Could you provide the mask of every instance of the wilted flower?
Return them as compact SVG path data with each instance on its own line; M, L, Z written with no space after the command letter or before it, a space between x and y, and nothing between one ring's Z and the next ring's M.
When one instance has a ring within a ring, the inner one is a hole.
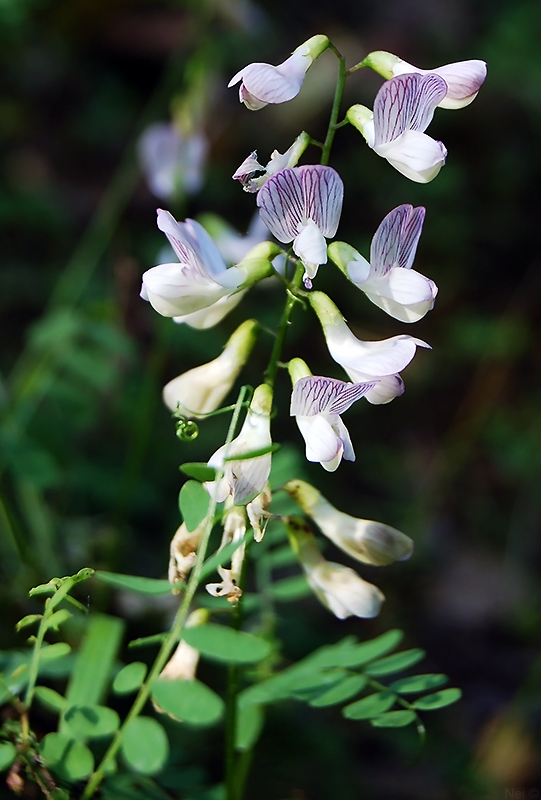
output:
M283 243L293 242L293 250L300 258L305 268L304 281L306 287L311 288L311 279L315 277L319 265L327 262L327 246L325 238L334 236L338 227L343 201L343 183L337 172L330 167L318 165L307 165L299 167L282 169L267 181L258 193L257 202L262 219L276 238Z
M412 555L413 543L411 539L399 531L382 523L353 517L336 509L311 485L301 480L292 480L283 487L295 500L307 515L312 518L324 535L343 551L358 561L376 566L384 566L394 562L406 560Z
M348 109L347 118L363 135L370 147L379 155L385 158L402 174L416 182L426 183L434 179L445 162L447 151L442 143L431 138L424 133L433 116L435 108L447 94L447 85L444 79L434 74L421 75L417 73L395 77L385 82L376 95L373 114L365 106L355 105Z
M365 342L358 339L347 326L341 313L329 297L318 290L310 294L310 302L321 323L331 357L344 368L351 380L358 384L377 380L376 385L365 393L366 399L375 405L388 402L403 392L403 383L398 373L407 366L414 356L417 346L430 347L424 342L408 335L401 335L380 341Z
M218 470L223 470L223 478L204 484L211 495L216 497L217 502L222 502L231 492L235 505L245 505L255 498L263 489L269 477L271 466L271 451L259 456L250 457L250 453L270 448L272 444L270 433L270 415L272 403L272 389L266 384L261 384L255 391L242 428L238 436L229 443L219 448L208 461L208 465ZM234 458L241 455L240 459Z
M212 239L200 224L190 219L183 223L175 221L171 214L160 209L158 213L158 226L166 235L180 262L159 265L144 273L141 296L150 302L157 312L200 327L209 327L219 321L239 300L237 294L239 290L247 288L256 281L272 273L272 269L268 260L263 258L250 259L250 253L240 266L227 268L225 263ZM212 314L210 321L206 316ZM198 315L194 321L193 315Z
M253 193L257 192L265 182L277 172L287 167L292 167L296 165L300 157L310 142L310 136L304 130L285 153L281 154L275 149L271 155L270 160L265 167L257 161L257 151L252 152L243 162L232 176L233 180L239 180L246 192Z
M372 302L391 316L404 322L414 322L422 318L433 306L437 291L435 283L412 269L411 270L425 215L425 208L414 208L410 205L402 205L390 212L381 223L372 240L370 255L370 263L351 246L342 242L333 242L328 249L329 256L356 286L362 290Z
M253 537L256 542L260 542L264 536L267 523L272 515L266 511L272 499L272 495L268 482L263 489L246 507L247 516L253 531Z
M299 93L306 73L313 62L329 45L329 39L323 35L316 35L297 48L289 58L281 64L277 66L256 62L241 69L230 81L227 87L231 87L240 81L239 98L251 111L259 110L269 103L274 104L281 103L291 100Z
M225 597L231 604L236 604L243 592L237 584L237 580L233 576L232 571L219 566L217 570L222 580L218 583L210 583L205 586L207 592L211 595L217 597Z
M350 616L365 618L375 617L379 612L384 596L378 588L362 579L354 570L341 564L327 561L318 549L314 536L301 519L294 517L289 517L286 526L293 549L305 573L308 583L322 604L326 607L339 619L344 619Z
M207 138L200 132L182 135L173 123L155 123L145 129L138 142L138 153L146 180L152 193L162 200L183 194L193 194L200 189L203 178L203 168L208 149Z
M384 51L378 51L368 54L363 63L373 69L387 79L404 74L417 73L423 75L434 73L438 75L444 79L447 85L447 93L438 105L443 108L450 109L456 109L461 108L469 104L474 100L486 77L487 71L486 63L481 60L469 60L453 63L428 70L420 69L392 54Z
M189 418L197 418L217 409L233 385L250 354L256 339L257 321L248 319L238 327L226 344L222 353L213 361L190 370L167 383L163 390L163 399L171 411L177 411Z
M331 472L337 469L342 459L354 462L355 454L348 431L340 417L351 405L373 387L375 382L354 384L320 376L302 375L309 370L301 359L293 359L289 364L290 375L294 384L291 399L290 414L296 417L296 421L306 444L306 457L308 461L321 463L325 470Z
M169 582L173 585L173 594L179 594L180 588L174 588L177 583L184 581L186 577L191 570L196 560L199 543L205 527L205 521L190 533L187 528L185 523L183 522L176 531L170 544L170 557L168 575Z
M222 580L218 583L207 584L205 588L212 595L218 597L225 597L230 603L235 604L243 593L239 585L245 553L245 544L241 543L246 533L247 524L245 508L234 505L230 495L226 500L226 508L224 513L222 538L218 552L228 545L234 543L238 545L231 556L231 569L226 569L219 565L217 569Z

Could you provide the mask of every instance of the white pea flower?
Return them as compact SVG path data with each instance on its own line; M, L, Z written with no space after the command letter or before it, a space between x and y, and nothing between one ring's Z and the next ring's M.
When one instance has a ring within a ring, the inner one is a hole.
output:
M375 97L373 114L365 106L355 105L348 109L347 118L363 135L369 145L376 153L384 158L402 174L415 182L426 183L434 179L444 164L447 153L445 146L424 133L432 118L436 107L447 94L447 84L443 78L432 73L425 75L414 73L392 78L383 84Z
M197 418L217 409L235 382L241 370L248 358L255 342L258 323L254 320L247 320L239 326L229 339L220 355L214 360L186 372L167 383L163 390L163 399L171 411L177 411L189 418Z
M253 193L257 192L265 182L277 172L287 167L294 167L311 140L309 136L304 130L283 155L276 150L271 154L270 161L264 166L257 161L257 152L253 151L242 163L231 177L235 180L239 180L245 192Z
M271 451L259 456L249 457L250 453L270 448L272 444L270 432L270 415L272 404L272 389L266 384L261 384L255 391L239 435L228 444L220 447L208 461L208 465L224 473L223 477L204 484L211 495L216 497L217 502L223 502L231 492L235 505L245 505L257 497L266 485L271 470ZM235 456L247 456L236 460Z
M200 132L182 135L173 123L155 123L145 129L138 142L138 153L144 175L150 189L155 196L161 199L168 199L179 195L196 193L201 187L203 180L203 169L208 149L208 142L205 136Z
M372 239L369 262L351 246L342 242L332 242L328 249L329 256L354 284L361 289L372 302L394 318L407 323L418 321L432 308L438 290L434 282L412 269L414 259L425 215L424 207L414 208L410 205L402 205L391 211L383 220Z
M327 561L320 552L313 535L302 521L295 517L290 517L286 525L292 547L305 573L308 583L322 604L332 612L339 619L355 616L362 618L369 618L377 616L384 598L382 592L375 586L365 581L352 569L341 564Z
M289 365L290 374L294 383L291 399L290 414L296 417L297 424L306 444L306 457L308 461L321 463L322 467L329 472L335 471L343 458L349 461L355 461L355 454L348 431L340 417L353 403L374 387L375 382L354 384L320 376L307 376L297 377L304 364L300 359L294 359Z
M368 54L363 63L373 69L387 79L404 74L418 73L422 75L436 74L443 78L447 85L447 92L445 96L439 103L439 107L450 109L458 109L468 105L474 100L485 80L487 72L487 66L484 61L475 59L457 62L428 70L424 70L412 65L393 54L383 51L378 51Z
M306 514L312 518L323 534L348 555L361 562L375 566L385 566L397 561L407 560L411 556L413 549L413 541L407 536L396 529L379 522L353 517L336 509L311 485L301 480L292 480L283 487L300 506Z
M257 203L262 219L276 238L283 243L293 242L293 250L300 258L305 268L304 281L306 288L310 288L319 266L327 262L327 249L326 238L334 236L338 227L343 201L343 183L337 172L330 167L318 165L306 165L301 167L281 169L263 185L257 196Z
M347 326L345 320L336 306L327 295L318 290L310 294L310 302L320 320L331 357L343 367L354 383L364 383L377 379L377 383L364 395L368 401L374 404L386 403L403 393L403 383L398 373L407 366L414 356L418 346L430 348L428 344L421 340L407 335L399 335L385 340L366 342L358 339Z
M186 641L181 640L172 656L158 677L161 679L165 678L171 680L191 680L195 678L197 668L200 656L199 651L190 645ZM185 627L190 628L207 623L209 618L209 612L205 609L197 609L188 616ZM162 711L154 701L154 706L158 711Z
M250 64L242 69L229 81L228 88L240 82L239 99L250 110L258 110L270 103L274 104L286 102L292 99L299 93L306 73L314 61L330 45L327 37L323 35L316 35L298 47L288 59L278 66L258 62Z
M201 328L209 327L222 319L240 299L236 294L258 280L272 273L270 263L264 258L251 259L249 254L241 265L228 268L212 239L200 224L190 219L183 223L175 221L170 213L159 209L158 214L158 226L166 235L180 262L158 265L143 274L142 298L148 300L158 313Z

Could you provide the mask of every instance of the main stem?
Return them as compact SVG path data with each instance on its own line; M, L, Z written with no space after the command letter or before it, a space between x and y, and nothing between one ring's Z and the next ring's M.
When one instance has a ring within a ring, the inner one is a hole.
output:
M154 682L159 676L168 660L175 645L179 639L194 595L197 589L213 525L217 502L212 495L206 517L206 525L197 552L197 559L191 574L182 602L179 607L172 627L168 636L164 641L147 679L141 687L137 696L122 726L117 732L110 746L106 752L99 766L90 779L82 795L80 800L89 800L94 794L103 779L109 764L120 748L125 728L129 721L139 715L148 699ZM241 387L226 439L226 446L232 441L246 394L247 387Z
M324 144L320 164L327 165L329 161L330 153L337 128L337 122L341 102L345 85L346 75L346 70L345 59L335 47L331 43L330 48L335 54L339 60L339 73L327 133Z

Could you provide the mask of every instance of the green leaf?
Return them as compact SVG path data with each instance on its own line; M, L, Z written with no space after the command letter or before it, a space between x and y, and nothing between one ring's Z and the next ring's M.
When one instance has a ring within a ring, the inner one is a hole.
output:
M273 646L267 641L248 633L237 631L225 626L211 623L184 629L182 637L185 641L200 652L202 656L228 663L257 663L269 655Z
M241 751L250 750L258 740L264 723L264 716L263 709L259 706L253 705L239 707L237 714L235 746L236 750Z
M393 706L397 697L392 693L386 691L384 692L374 693L343 708L342 712L345 717L356 720L363 719L369 719L381 715Z
M186 680L174 680L163 678L155 682L152 689L152 697L159 709L177 720L195 725L206 726L212 725L219 721L224 711L224 702L217 694L204 684L196 679Z
M94 759L92 753L84 743L58 733L53 732L46 735L41 741L40 748L45 763L58 775L68 781L75 782L85 779L90 775L94 767Z
M429 690L446 683L448 679L446 675L442 674L421 674L400 679L394 682L389 686L390 690L403 694L421 692Z
M415 648L386 657L372 663L364 670L367 675L374 676L382 676L401 671L415 664L419 661L424 658L426 652L421 649Z
M67 609L60 609L52 614L49 618L46 623L46 630L52 629L58 631L59 626L73 616Z
M282 446L278 443L273 443L273 444L244 453L240 453L224 458L224 463L235 461L250 460L271 453L278 451Z
M125 725L121 748L123 757L129 767L136 772L145 775L151 775L160 771L166 763L169 752L169 743L164 729L158 721L150 717L140 716L132 719Z
M34 691L34 694L42 706L55 713L62 713L66 707L66 701L63 695L48 687L42 686L37 686Z
M311 706L318 707L322 707L334 705L344 702L359 693L366 686L366 678L362 675L348 675L342 681L313 699L309 701Z
M348 667L357 667L372 661L389 652L398 646L403 637L403 632L397 629L393 629L369 641L361 643L352 648L350 655L345 657L342 665Z
M206 517L210 503L210 495L201 484L193 480L189 480L182 486L179 496L179 507L184 521L189 532L193 532L201 523Z
M113 691L118 694L127 694L137 691L143 683L147 673L147 666L142 662L134 662L127 665L120 670L115 677L112 687Z
M277 602L291 602L309 595L312 591L304 575L299 575L283 579L274 583L271 590L273 595Z
M169 594L171 591L171 584L168 580L162 579L156 579L109 572L100 570L95 572L95 577L103 582L129 590L144 594L155 595Z
M65 732L71 733L75 739L102 738L112 736L120 726L120 720L117 712L106 706L95 705L89 706L78 705L80 706L71 706L64 715L65 727Z
M17 750L14 745L10 742L2 742L0 745L0 771L8 770L17 757Z
M407 710L398 710L386 713L371 719L370 721L372 726L379 727L404 727L410 724L416 719L416 715L413 711Z
M215 468L207 466L207 464L203 462L188 462L180 465L179 469L189 477L201 482L210 481L215 481L217 472Z
M41 620L43 616L42 614L33 614L23 617L16 625L16 630L19 631L23 628Z
M458 688L448 688L439 692L420 698L413 703L412 704L414 708L425 711L438 709L449 705L459 700L462 694L461 690Z
M70 653L71 649L70 645L64 642L60 642L42 647L40 654L40 660L53 660L64 656Z
M251 528L240 541L231 542L220 549L211 556L204 562L200 575L200 579L201 581L209 575L216 571L217 567L230 560L234 552L243 544L244 544L254 537Z

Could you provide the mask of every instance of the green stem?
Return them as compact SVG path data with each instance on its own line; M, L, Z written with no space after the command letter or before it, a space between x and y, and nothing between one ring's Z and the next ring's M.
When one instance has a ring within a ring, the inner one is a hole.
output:
M339 60L339 73L327 133L324 144L320 163L327 166L329 159L332 145L337 126L337 121L341 102L344 89L346 76L345 59L333 45L329 45Z
M295 304L299 302L298 298L290 291L288 295L269 361L269 364L265 373L265 381L269 386L274 387L278 366L280 361L290 319ZM296 267L295 273L290 285L292 289L298 289L302 283L302 277L304 273L304 268L303 264L299 262Z
M212 496L206 516L206 522L197 553L197 559L193 569L182 601L177 612L174 622L169 634L163 643L148 677L141 687L137 696L121 727L117 732L112 742L98 767L91 777L81 796L81 800L89 800L95 793L103 779L109 765L121 746L125 727L131 720L139 715L148 699L153 685L165 666L170 657L174 647L181 637L181 633L187 617L190 605L197 589L213 525L217 502ZM229 445L233 438L241 410L248 387L241 387L229 428L225 444Z

